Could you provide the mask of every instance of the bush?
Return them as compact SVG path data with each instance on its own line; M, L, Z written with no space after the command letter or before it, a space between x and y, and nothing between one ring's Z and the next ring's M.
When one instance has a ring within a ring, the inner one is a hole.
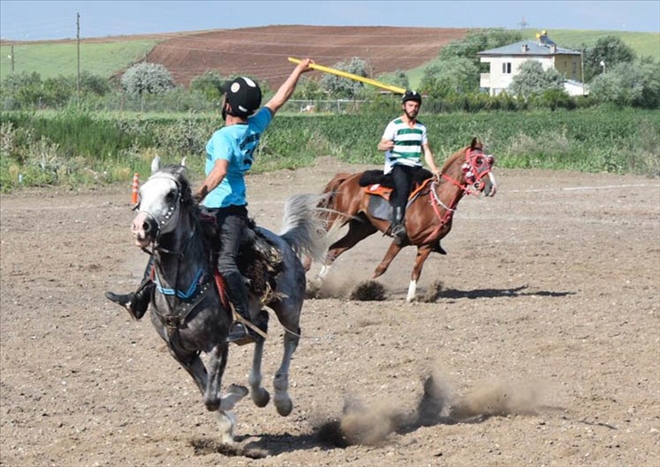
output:
M123 88L128 94L141 96L145 94L158 94L166 92L174 87L173 80L169 71L162 64L140 63L129 68L123 75L121 79L121 83Z

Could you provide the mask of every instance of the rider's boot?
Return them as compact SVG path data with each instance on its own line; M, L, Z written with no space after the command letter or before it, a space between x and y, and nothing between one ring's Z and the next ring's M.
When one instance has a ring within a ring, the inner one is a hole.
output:
M227 274L223 276L227 286L227 293L236 313L246 322L251 322L249 311L247 290L242 276L239 272ZM236 319L230 324L228 335L226 341L229 343L234 343L241 345L253 342L257 339L253 331L240 320Z
M106 298L120 305L126 309L134 320L139 320L143 317L147 310L150 302L155 284L151 278L153 265L153 258L150 258L144 273L142 282L137 291L126 294L116 294L110 291L105 293Z
M397 245L401 245L406 238L407 234L404 224L404 213L402 207L399 206L394 208L394 219L392 225L391 232Z
M142 284L137 291L126 294L116 294L109 291L105 293L106 298L124 307L129 313L134 320L139 320L143 317L147 310L150 302L153 289L156 285L150 280L147 282Z

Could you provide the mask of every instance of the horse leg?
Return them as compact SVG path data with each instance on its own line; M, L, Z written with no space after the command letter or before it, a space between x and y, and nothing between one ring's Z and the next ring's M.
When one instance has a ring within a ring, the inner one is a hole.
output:
M221 405L221 398L220 398L222 378L226 367L228 351L228 346L224 341L215 345L209 353L208 367L207 372L208 375L203 397L206 408L210 411L215 411L219 409Z
M418 246L418 249L413 269L411 275L411 280L409 286L408 293L406 298L406 302L410 302L415 299L416 291L416 285L421 273L424 263L428 257L432 250L432 247L429 245Z
M279 414L283 416L289 415L294 407L288 392L289 382L289 370L292 357L298 345L299 340L300 328L296 328L294 332L285 327L283 342L284 342L284 352L281 364L275 375L273 384L275 392L274 399L274 403Z
M222 442L226 444L233 444L234 440L234 430L236 423L236 417L231 411L235 404L248 394L247 388L233 384L229 386L226 394L222 396L220 407L217 411L217 420Z
M365 217L353 218L349 223L349 229L345 236L333 243L329 248L324 265L317 276L317 280L322 281L328 273L335 260L342 254L353 247L359 242L379 230L371 224Z
M265 340L262 336L258 336L255 343L252 366L248 381L251 388L251 396L253 401L257 407L265 407L268 403L270 399L270 395L266 389L262 386L262 377L261 368L263 351ZM267 311L261 310L254 322L262 331L267 332L267 325L269 316Z
M389 247L383 259L380 264L376 268L371 278L374 279L384 274L393 260L398 254L402 250L402 245L398 245L396 242L392 242Z

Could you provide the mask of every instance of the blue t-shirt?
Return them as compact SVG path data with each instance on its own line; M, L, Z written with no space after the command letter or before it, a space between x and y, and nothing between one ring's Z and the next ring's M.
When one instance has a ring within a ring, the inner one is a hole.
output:
M245 180L244 175L251 167L254 161L254 152L259 143L261 135L271 123L273 115L271 110L267 107L263 107L248 119L246 124L236 124L224 127L214 132L206 147L206 160L205 171L207 176L212 170L217 160L222 159L229 162L226 176L220 184L205 197L203 205L209 208L217 208L231 206L242 206L247 205Z

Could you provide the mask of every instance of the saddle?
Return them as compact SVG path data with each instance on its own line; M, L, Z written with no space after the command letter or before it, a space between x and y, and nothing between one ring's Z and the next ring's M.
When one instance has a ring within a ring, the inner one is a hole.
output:
M390 174L385 175L382 170L368 170L363 173L358 181L359 185L363 187L363 192L369 195L376 196L389 200L391 194L394 189L394 185ZM421 169L415 173L413 177L411 193L408 198L410 203L428 183L433 176L431 172L425 169Z
M246 281L249 294L255 297L259 297L261 303L267 303L276 298L276 278L283 269L283 262L281 252L264 236L259 232L253 219L249 219L248 228L244 233L237 260L237 267ZM220 240L216 223L216 217L212 212L200 206L200 222L205 240L207 245L209 261L213 271L217 271L216 264L217 256L220 249ZM225 282L220 280L220 285Z

